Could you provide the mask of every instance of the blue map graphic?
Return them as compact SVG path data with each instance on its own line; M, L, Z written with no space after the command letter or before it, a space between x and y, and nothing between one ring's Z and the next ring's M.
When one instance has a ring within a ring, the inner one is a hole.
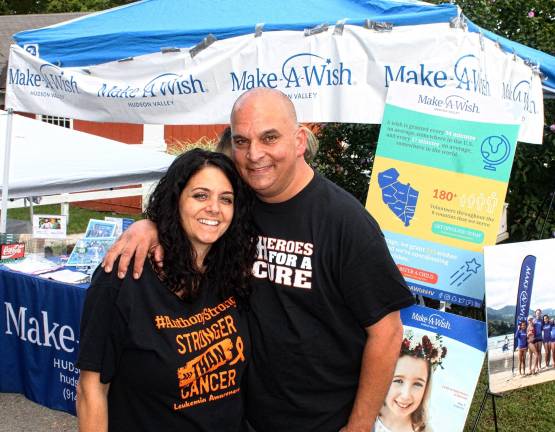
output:
M410 183L404 184L398 181L399 173L395 168L390 168L378 174L378 182L379 186L382 191L382 200L399 219L403 222L405 226L409 226L415 212L419 194L419 192L410 186Z

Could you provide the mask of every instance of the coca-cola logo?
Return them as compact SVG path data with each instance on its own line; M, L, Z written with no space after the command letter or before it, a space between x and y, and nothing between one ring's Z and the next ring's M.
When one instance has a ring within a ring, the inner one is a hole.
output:
M8 244L2 245L1 250L1 254L0 259L5 259L20 258L24 257L25 247L24 243L15 243L13 244Z

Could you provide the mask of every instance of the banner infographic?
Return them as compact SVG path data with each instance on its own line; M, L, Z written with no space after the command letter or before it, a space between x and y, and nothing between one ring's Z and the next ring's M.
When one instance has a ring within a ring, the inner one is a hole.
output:
M485 323L459 316L419 306L413 306L400 311L404 329L403 342L391 386L376 422L375 432L397 432L401 430L450 431L455 432L463 430L484 359L486 347L485 337L486 333Z
M484 251L485 264L486 312L488 327L488 349L489 385L492 392L501 392L549 381L555 380L555 291L552 284L555 279L555 239L515 243L486 247Z
M513 104L481 97L453 90L424 89L404 84L395 84L389 91L370 183L366 206L381 226L393 257L414 293L466 306L480 307L484 296L482 247L495 244L518 135L519 108Z

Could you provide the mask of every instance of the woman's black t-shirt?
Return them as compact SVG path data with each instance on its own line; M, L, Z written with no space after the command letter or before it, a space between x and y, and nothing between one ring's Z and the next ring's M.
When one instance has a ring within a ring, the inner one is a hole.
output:
M183 302L160 282L151 266L146 264L142 277L135 282L129 275L121 282L114 273L107 274L101 269L97 270L88 291L81 322L80 347L78 366L83 370L99 372L101 381L110 384L108 397L109 431L163 431L236 432L240 429L243 413L241 383L250 349L246 320L237 308L234 297L219 299L213 287L203 285L199 298L192 303Z

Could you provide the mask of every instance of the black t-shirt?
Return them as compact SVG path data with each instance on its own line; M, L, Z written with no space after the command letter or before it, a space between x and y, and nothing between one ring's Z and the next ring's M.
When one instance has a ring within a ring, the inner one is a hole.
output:
M316 173L309 185L289 201L277 204L257 203L255 219L261 233L258 245L258 257L253 268L255 278L249 318L252 343L252 357L248 372L247 417L257 432L337 432L348 421L358 384L362 354L366 338L365 327L372 325L391 312L413 304L414 300L390 255L377 223L352 196Z
M219 299L213 287L203 286L201 296L191 304L181 300L160 282L151 266L147 262L142 277L136 282L128 275L122 282L113 274L107 274L101 269L97 270L87 294L81 322L80 349L78 365L81 369L100 372L101 382L110 383L108 398L109 431L121 431L238 432L243 414L241 383L250 349L246 319L238 311L234 298Z

